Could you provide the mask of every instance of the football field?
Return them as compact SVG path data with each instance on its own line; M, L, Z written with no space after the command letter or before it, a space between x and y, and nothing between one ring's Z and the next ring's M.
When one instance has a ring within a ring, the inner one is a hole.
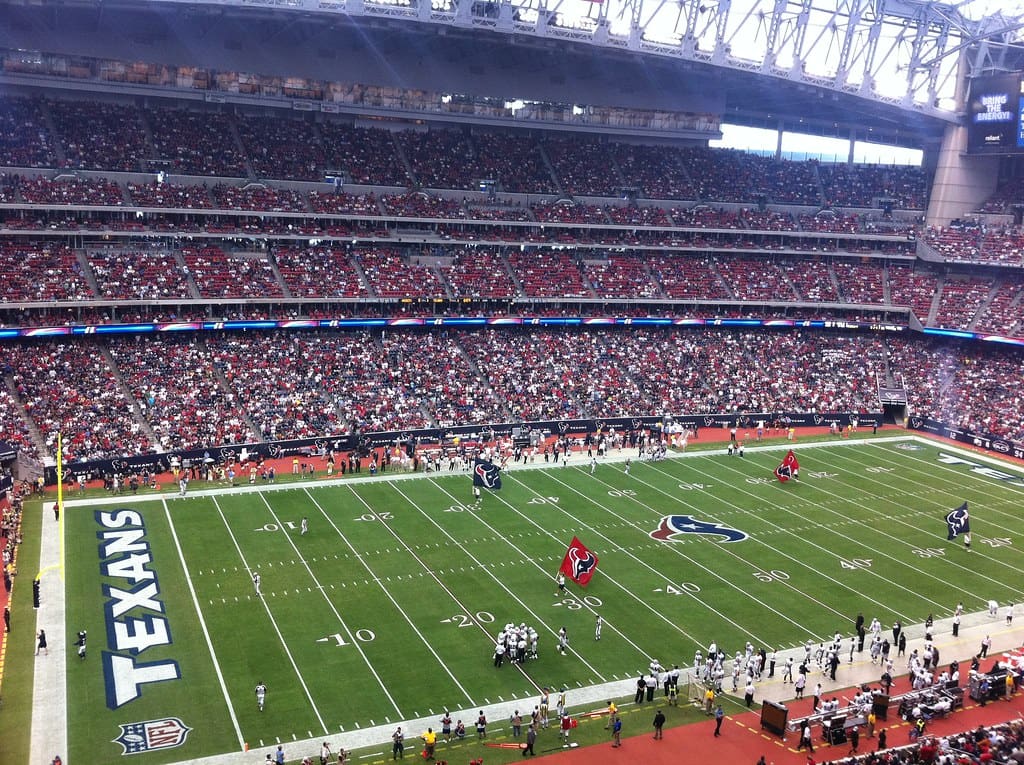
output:
M627 475L620 454L599 463L592 475L586 457L573 456L566 465L505 470L502 487L473 502L468 472L295 483L266 490L234 488L167 498L126 496L101 504L68 505L65 516L67 642L81 629L89 633L89 656L80 662L68 648L68 698L97 700L67 708L70 762L112 762L133 746L139 762L173 762L283 742L312 740L453 711L470 723L479 707L521 699L530 710L541 687L576 689L636 677L651 663L691 665L695 649L716 641L731 654L745 645L786 648L852 630L856 615L911 624L948 615L960 600L968 611L982 610L988 600L1019 601L1024 591L1021 504L1024 480L1015 469L968 452L915 439L876 439L799 447L800 479L781 484L772 476L787 447L748 451L734 458L719 450L632 464ZM494 668L494 637L506 623L525 624L539 632L538 658ZM558 593L554 577L574 535L600 558L590 586ZM947 539L946 513L968 502L973 548ZM175 719L166 730L140 745L137 723ZM566 656L555 651L562 626L570 638ZM260 712L253 689L266 685L266 707ZM595 616L603 617L602 639L594 640Z

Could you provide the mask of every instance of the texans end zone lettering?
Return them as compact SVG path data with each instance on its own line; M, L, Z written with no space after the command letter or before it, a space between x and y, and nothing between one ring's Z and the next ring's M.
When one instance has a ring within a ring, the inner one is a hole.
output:
M101 511L95 512L95 519L101 530L96 533L100 543L100 572L105 581L102 591L107 600L104 606L108 647L102 654L107 707L117 709L139 697L145 684L181 679L178 662L167 658L149 662L138 661L138 657L151 649L172 644L170 626L164 615L164 604L160 597L160 587L153 563L142 514L134 509L124 509L111 512Z

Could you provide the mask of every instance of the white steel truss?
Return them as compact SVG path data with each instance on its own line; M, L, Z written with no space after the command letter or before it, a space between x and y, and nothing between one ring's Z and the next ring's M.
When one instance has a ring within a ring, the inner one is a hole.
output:
M575 42L751 72L870 99L887 105L954 121L957 77L1006 68L1007 50L1018 50L1015 34L1024 24L998 14L975 22L961 15L956 5L918 0L206 0L202 5L269 8L303 12L400 19L424 23ZM197 4L195 0L168 0L172 3Z

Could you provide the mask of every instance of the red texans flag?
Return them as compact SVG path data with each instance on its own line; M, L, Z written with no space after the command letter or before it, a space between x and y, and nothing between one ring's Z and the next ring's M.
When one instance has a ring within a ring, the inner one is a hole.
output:
M799 464L794 451L790 449L780 465L775 469L775 474L780 482L785 482L792 478L798 478Z
M581 586L586 586L592 578L598 563L598 558L581 543L575 535L569 546L560 568L560 571Z

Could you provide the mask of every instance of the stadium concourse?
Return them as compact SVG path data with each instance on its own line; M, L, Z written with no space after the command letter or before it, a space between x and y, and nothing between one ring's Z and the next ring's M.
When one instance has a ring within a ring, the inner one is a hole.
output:
M828 746L816 726L814 759L797 749L799 735L791 730L783 737L761 731L759 707L764 700L787 705L790 721L812 714L810 694L795 700L793 685L783 682L781 667L791 655L797 664L804 658L804 648L779 649L775 677L757 682L754 707L747 709L738 693L719 695L726 714L721 737L714 737L714 720L673 726L672 712L658 693L655 704L635 706L630 701L636 687L633 678L568 691L568 711L585 725L603 723L607 700L615 699L627 722L624 743L618 752L601 751L604 756L627 762L644 762L658 765L678 762L682 751L690 762L705 759L723 763L755 763L763 755L770 764L846 761L849 745ZM957 638L952 636L952 613L955 603L950 603L950 616L934 620L931 632L943 666L958 662L962 679L967 678L967 662L978 653L984 639L991 638L991 646L982 671L1024 646L1024 619L1007 625L1004 610L963 614ZM37 660L33 692L32 762L50 763L53 757L67 751L65 661L74 647L50 638L50 652L55 660ZM838 698L844 707L862 685L878 686L883 667L870 661L867 649L846 660L853 619L835 628L844 634L844 650L836 681L813 666L808 676L808 690L820 681L825 699ZM951 735L1020 718L1024 709L1024 694L1019 693L983 707L966 696L963 707L929 722L925 735ZM358 750L356 762L383 763L395 724L385 724L330 736L332 749ZM52 636L67 636L60 579L44 578L43 606L37 616ZM594 745L561 750L555 731L544 731L537 744L538 752L563 765L593 761ZM266 762L277 746L271 745L190 761L190 765L245 765ZM39 568L58 565L60 524L43 523ZM886 729L890 748L911 744L911 724L899 718L891 706L888 719L878 723L878 730ZM908 655L925 644L925 624L904 625ZM506 721L521 699L483 707L489 721ZM311 756L314 762L321 738L286 743L291 756ZM663 741L653 741L650 718L657 707L670 717ZM287 483L271 487L209 488L190 493L199 495L286 489ZM401 722L411 739L438 721L435 716ZM701 706L700 687L688 667L685 688L691 693L680 703ZM725 443L730 438L727 430L706 429L700 442ZM66 500L65 509L109 503L108 497ZM416 473L391 473L354 480L383 481L416 479ZM897 674L891 693L895 696L911 690L907 674ZM508 741L508 728L501 724L488 727L491 742ZM620 463L635 456L632 449L606 455L603 462ZM827 435L828 428L804 428L794 438ZM473 720L477 707L452 711L452 716ZM748 451L785 450L787 443L749 447ZM872 751L877 743L862 733L860 752ZM137 502L161 500L162 491L132 498ZM586 468L586 456L574 455L568 466ZM512 464L506 469L544 468L544 464ZM907 659L898 656L895 673L905 672ZM892 429L874 438L890 440ZM278 461L283 472L291 461ZM453 761L461 762L461 755L450 755ZM50 508L52 495L43 507Z

